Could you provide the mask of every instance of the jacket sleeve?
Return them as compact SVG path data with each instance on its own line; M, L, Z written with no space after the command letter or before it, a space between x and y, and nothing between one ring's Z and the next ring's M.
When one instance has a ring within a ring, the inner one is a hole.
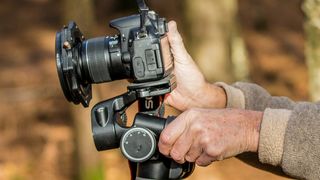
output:
M239 82L230 86L223 83L216 83L224 89L227 95L227 108L239 108L258 111L263 111L264 113L260 131L258 155L260 162L273 165L274 166L281 166L285 173L293 177L303 179L320 179L320 105L306 102L295 102L285 97L273 97L264 89L256 84L244 83L240 83Z

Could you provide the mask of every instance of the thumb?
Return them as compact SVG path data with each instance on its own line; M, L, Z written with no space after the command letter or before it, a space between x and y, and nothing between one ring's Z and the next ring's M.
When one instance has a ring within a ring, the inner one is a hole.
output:
M171 48L172 53L175 59L175 61L178 61L178 63L185 63L191 61L191 59L188 54L183 43L183 40L177 28L177 25L175 21L170 21L168 24L169 32L167 33Z
M177 23L174 21L170 21L168 24L169 31L168 34L169 41L171 45L172 46L176 47L180 47L183 46L183 41L181 36L177 28Z

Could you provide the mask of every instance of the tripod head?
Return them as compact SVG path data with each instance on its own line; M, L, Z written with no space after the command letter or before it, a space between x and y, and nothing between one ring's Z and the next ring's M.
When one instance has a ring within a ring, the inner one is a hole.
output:
M175 76L171 75L166 78L155 82L139 84L131 84L128 88L128 92L114 98L101 102L94 106L91 112L91 116L92 128L94 140L97 150L101 151L118 148L120 147L122 154L131 162L138 163L138 165L151 169L151 171L143 171L143 173L138 173L139 177L147 177L151 179L181 179L190 175L194 168L194 164L192 163L179 164L161 155L157 150L157 142L162 131L167 125L175 119L174 117L163 118L163 105L161 100L162 96L172 91L176 87ZM125 110L136 101L139 101L140 112L136 114L132 127L126 127L126 119ZM157 167L154 169L150 168L150 166ZM164 169L160 171L159 169Z
M156 82L139 84L132 84L128 86L128 92L103 102L99 103L93 107L91 114L92 125L93 135L96 147L98 151L111 149L119 147L120 139L127 130L140 124L141 124L137 117L134 119L138 122L134 122L132 127L126 127L126 117L125 110L131 105L135 102L139 100L150 100L144 104L143 110L144 114L152 115L155 119L164 115L161 113L162 102L149 101L153 98L158 98L170 92L176 86L175 82L173 74L164 79ZM153 120L149 123L141 123L146 125L144 126L150 129L154 132L157 137L165 126L166 122L162 119L159 124L157 123L153 124ZM153 103L149 105L148 102L149 102Z

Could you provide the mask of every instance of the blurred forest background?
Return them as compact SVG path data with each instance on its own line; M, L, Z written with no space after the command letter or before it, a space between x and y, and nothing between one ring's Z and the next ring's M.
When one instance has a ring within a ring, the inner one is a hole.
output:
M108 21L138 12L133 0L1 0L0 11L0 155L0 179L7 180L43 179L50 180L67 180L71 179L92 180L104 179L109 180L129 179L129 171L127 163L118 150L97 153L92 140L89 114L90 110L67 103L61 91L56 70L54 53L55 33L71 19L76 20L87 38L106 35L112 35L117 33L108 27ZM148 0L149 6L167 19L177 21L187 47L209 81L225 81L230 83L241 80L257 83L266 88L273 95L284 95L296 100L318 100L319 82L316 78L320 71L319 64L320 51L316 40L319 40L319 1L315 0L189 0ZM218 180L233 179L282 179L284 178L254 168L234 158L203 168L197 167L193 175L187 179L214 179ZM98 101L114 96L126 91L126 80L95 86L94 101L91 105ZM137 109L129 109L129 118L133 116ZM169 109L168 114L179 114L175 110Z

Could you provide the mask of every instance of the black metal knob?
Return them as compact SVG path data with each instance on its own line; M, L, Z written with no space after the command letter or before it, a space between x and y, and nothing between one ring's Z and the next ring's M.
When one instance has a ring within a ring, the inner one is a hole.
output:
M157 145L155 135L149 130L144 128L136 127L129 130L122 136L120 144L120 148L124 156L130 161L139 163L144 162L148 160L154 155L156 148Z

